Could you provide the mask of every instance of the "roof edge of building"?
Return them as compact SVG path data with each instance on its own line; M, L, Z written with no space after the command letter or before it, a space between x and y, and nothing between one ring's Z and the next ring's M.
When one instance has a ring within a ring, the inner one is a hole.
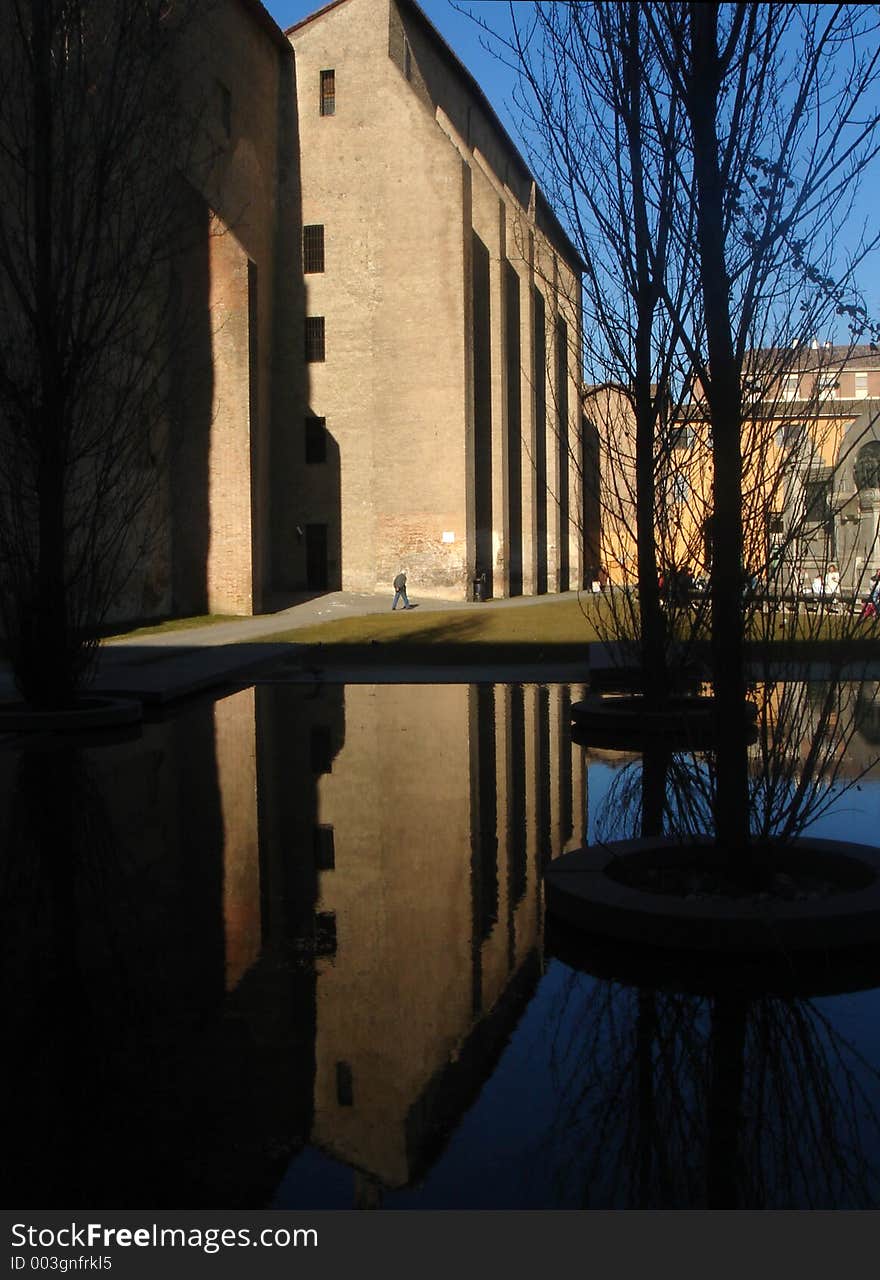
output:
M284 32L276 22L260 0L238 0L239 4L246 10L267 33L279 49L283 50L288 55L292 55L292 49L285 36Z
M541 216L557 247L572 266L582 274L586 269L582 256L561 223L516 144L503 124L479 83L431 21L416 0L394 0L398 5L416 18L448 64L477 100L521 168L526 177L535 187L536 205L540 205ZM329 3L284 31L286 37L328 14L349 0L331 0Z
M296 23L284 29L283 33L286 38L292 33L308 25L314 21L324 16L325 14L347 2L347 0L329 0L329 2Z
M497 130L530 181L534 184L537 204L542 204L542 213L559 243L559 247L581 274L587 269L581 255L562 225L517 145L511 137L479 83L427 16L416 0L395 0L399 5L414 15L421 23L438 49L458 76L463 80L485 111L491 123Z

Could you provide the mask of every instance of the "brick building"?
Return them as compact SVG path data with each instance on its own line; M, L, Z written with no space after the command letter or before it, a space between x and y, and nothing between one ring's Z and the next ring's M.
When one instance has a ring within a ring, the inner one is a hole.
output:
M285 538L298 554L288 586L384 590L402 567L416 591L459 600L472 593L477 578L495 595L564 590L582 582L578 384L581 262L477 84L411 0L338 0L286 32L296 53L306 292L307 407L302 420L290 427L300 444L290 466Z
M565 590L584 581L579 418L580 260L479 87L412 0L337 0L283 35L257 0L224 0L187 36L193 98L200 102L212 159L180 183L181 243L175 274L177 325L170 400L171 461L159 544L121 610L126 615L264 612L288 593L310 589L385 590L403 567L415 592L449 599Z

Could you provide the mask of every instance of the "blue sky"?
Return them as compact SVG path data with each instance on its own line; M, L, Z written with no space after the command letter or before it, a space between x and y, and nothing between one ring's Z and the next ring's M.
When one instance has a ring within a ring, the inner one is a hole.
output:
M519 141L516 112L511 103L516 75L484 47L485 37L478 26L448 0L417 0L427 16L478 82L514 141ZM325 0L264 0L267 9L282 29L295 23L322 7ZM458 0L459 8L469 10L498 31L508 29L508 0ZM872 178L863 183L856 208L857 220L866 219L876 230L878 202L878 172L880 165L874 165ZM872 314L880 316L880 271L878 267L879 254L875 254L870 265L865 264L860 284L866 295L865 300ZM835 340L846 341L847 335L843 332L833 335ZM516 0L524 8L527 0Z

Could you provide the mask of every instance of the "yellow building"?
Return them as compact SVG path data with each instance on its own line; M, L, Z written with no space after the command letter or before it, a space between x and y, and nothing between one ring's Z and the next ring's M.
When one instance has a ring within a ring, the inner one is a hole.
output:
M769 571L777 592L799 593L836 564L843 592L862 592L880 561L880 355L867 347L816 346L796 351L755 353L746 382L746 415L742 431L745 566L760 577ZM708 524L712 509L712 476L710 434L705 405L698 386L686 402L660 416L655 456L656 524L659 569L686 565L695 576L708 575L710 559ZM637 576L635 530L635 422L630 399L623 389L609 384L584 388L584 415L600 442L595 497L601 520L601 560L612 583L634 583Z

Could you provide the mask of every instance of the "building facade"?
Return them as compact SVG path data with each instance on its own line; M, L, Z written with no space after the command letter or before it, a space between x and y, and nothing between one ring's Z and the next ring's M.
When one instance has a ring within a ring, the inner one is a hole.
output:
M815 343L801 348L752 352L744 380L747 401L742 431L745 569L760 580L768 579L780 594L801 593L836 564L844 593L862 593L880 564L880 354L867 346L846 347ZM655 525L659 569L686 566L695 577L708 577L711 558L712 473L710 432L706 401L698 385L683 403L660 415L655 446ZM599 451L595 502L601 527L600 559L612 582L629 585L637 580L635 525L635 423L630 397L622 387L607 384L584 388L584 412Z
M476 82L411 0L339 0L282 34L258 0L224 0L187 25L179 45L190 110L199 123L190 165L169 197L179 208L179 245L172 267L167 443L153 509L156 537L115 613L120 618L268 611L303 590L385 591L402 568L417 594L453 599L560 591L581 586L585 575L582 441L579 422L580 260Z
M564 590L581 585L584 574L578 384L580 356L580 261L478 86L411 0L338 0L286 32L296 54L304 248L306 409L300 422L291 424L300 464L289 468L285 536L296 557L288 587L384 591L402 568L417 592L451 599Z

